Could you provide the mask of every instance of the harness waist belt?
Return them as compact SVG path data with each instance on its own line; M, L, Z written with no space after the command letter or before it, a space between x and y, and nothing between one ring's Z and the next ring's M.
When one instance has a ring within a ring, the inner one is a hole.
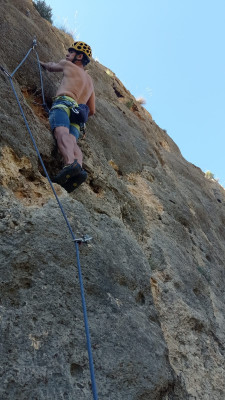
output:
M65 95L61 95L59 96L53 97L54 102L58 100L64 100L72 102L77 104L76 100L69 96Z

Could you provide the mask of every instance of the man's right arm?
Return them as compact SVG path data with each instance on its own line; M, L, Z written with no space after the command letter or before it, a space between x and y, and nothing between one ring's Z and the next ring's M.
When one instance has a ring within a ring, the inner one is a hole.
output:
M62 60L58 63L51 62L45 63L40 61L40 64L44 69L49 71L50 72L62 72L64 68L65 62L66 64L66 60Z
M87 105L89 108L89 116L91 116L95 114L95 95L94 91L93 91L88 101L87 100Z

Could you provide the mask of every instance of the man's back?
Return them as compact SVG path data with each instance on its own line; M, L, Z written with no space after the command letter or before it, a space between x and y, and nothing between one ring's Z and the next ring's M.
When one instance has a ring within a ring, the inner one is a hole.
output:
M93 110L95 100L93 84L91 77L88 74L83 68L81 68L67 60L62 60L58 63L63 69L63 78L60 86L57 91L56 96L62 95L66 95L72 97L79 104L87 104L90 109L90 113L94 112L94 108Z

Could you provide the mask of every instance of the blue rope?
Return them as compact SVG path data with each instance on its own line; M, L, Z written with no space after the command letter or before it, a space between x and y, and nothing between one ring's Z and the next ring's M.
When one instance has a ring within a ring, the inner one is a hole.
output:
M42 75L40 62L38 54L35 48L34 51L35 51L38 64L40 79L41 85L42 97L43 103L42 105L48 114L49 114L49 110L45 101L44 90Z
M74 242L75 247L77 264L81 295L82 304L84 320L86 336L87 347L89 360L89 366L91 378L92 386L93 399L98 400L97 389L95 379L94 366L92 354L91 343L89 330L87 313L83 282L80 261L79 253L79 249L77 241L67 217L60 201L55 190L47 171L41 156L30 128L26 118L20 102L14 86L12 78L15 73L20 67L26 59L36 44L36 40L33 41L34 46L29 50L27 54L19 65L14 71L11 75L3 68L1 66L1 69L8 77L22 116L31 139L45 174L53 192L57 202L59 206L68 228ZM40 75L41 76L40 64L38 56L36 51L36 53L39 65ZM43 82L41 78L42 92L43 93Z
M30 48L30 49L24 58L21 62L16 68L11 75L12 78L14 75L21 66L25 61L29 55L30 53L33 49L34 48Z

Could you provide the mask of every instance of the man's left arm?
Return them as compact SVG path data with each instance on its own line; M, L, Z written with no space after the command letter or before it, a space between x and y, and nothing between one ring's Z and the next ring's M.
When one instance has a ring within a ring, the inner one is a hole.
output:
M49 71L50 72L63 72L64 67L66 62L66 60L62 60L58 63L51 62L45 63L41 61L40 60L40 64L44 69Z

